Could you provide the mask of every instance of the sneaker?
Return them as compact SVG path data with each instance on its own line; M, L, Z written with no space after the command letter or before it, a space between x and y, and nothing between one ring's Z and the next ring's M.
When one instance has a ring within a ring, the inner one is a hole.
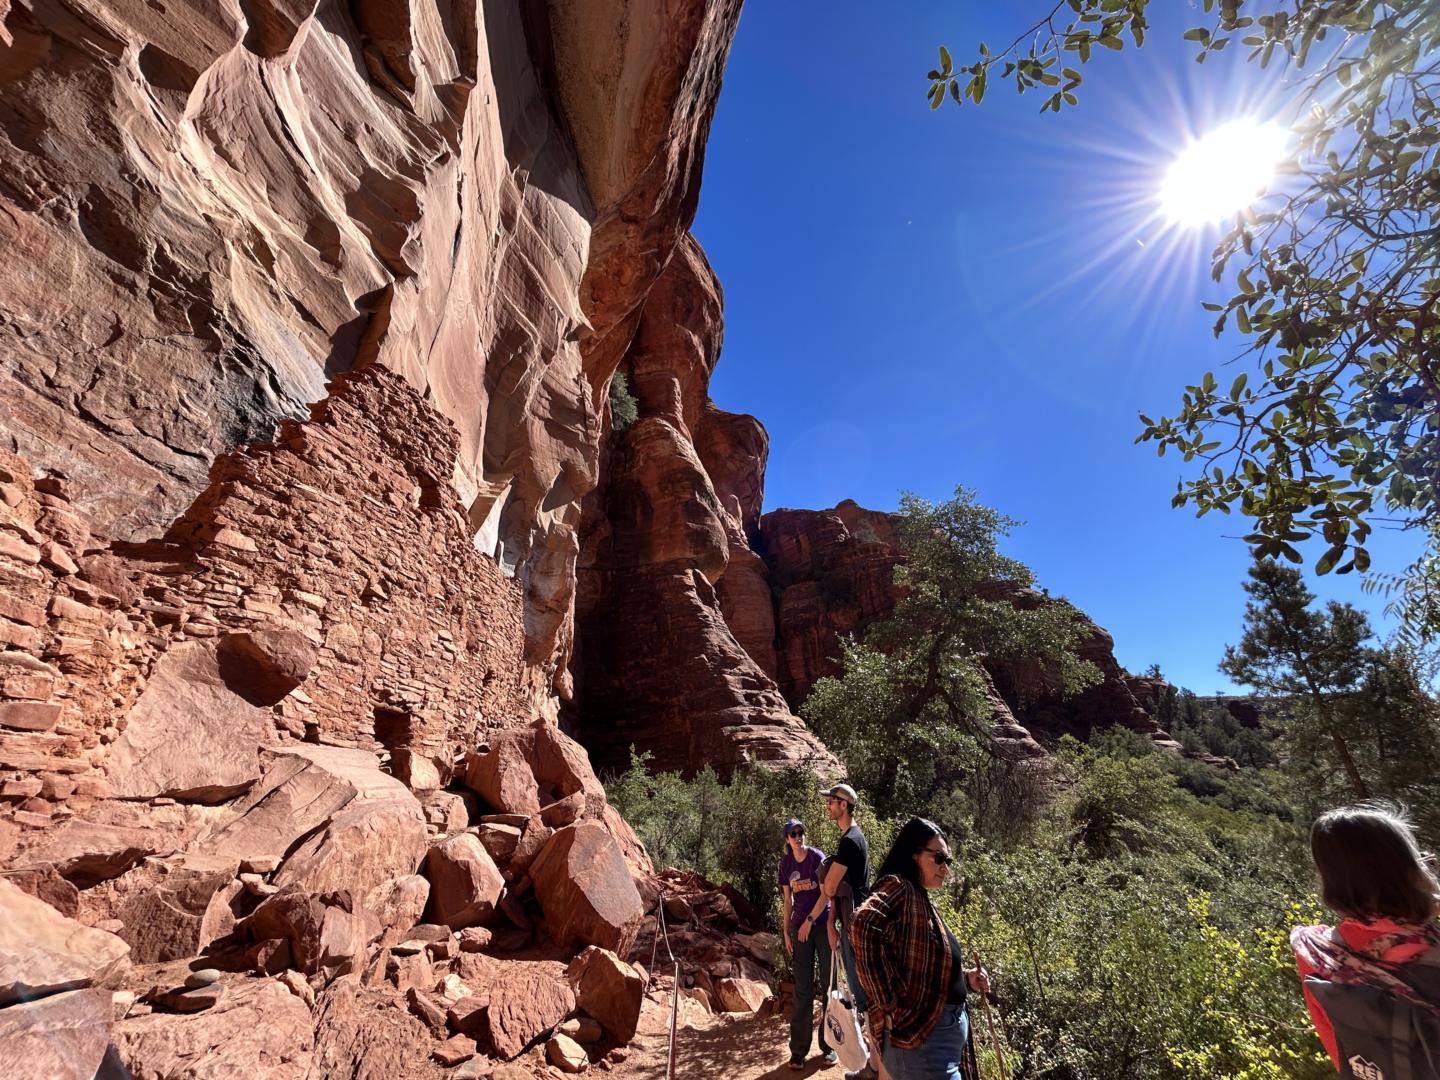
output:
M878 1073L867 1065L862 1068L853 1072L846 1072L844 1075L844 1080L878 1080Z
M805 1065L804 1059L800 1058L791 1058L788 1064L789 1069L793 1071L801 1071L804 1069Z
M822 1059L824 1066L829 1067L833 1066L838 1063L838 1053L833 1050L828 1050L823 1054Z

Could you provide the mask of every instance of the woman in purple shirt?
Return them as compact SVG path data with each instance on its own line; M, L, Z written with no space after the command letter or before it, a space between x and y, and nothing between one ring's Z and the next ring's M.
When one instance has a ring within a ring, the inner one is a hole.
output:
M828 998L832 961L828 934L821 932L799 932L818 902L824 904L820 891L820 867L824 857L821 851L805 844L805 828L799 820L792 819L784 825L786 851L779 864L778 879L784 902L783 932L786 951L791 959L795 981L793 1007L790 1028L790 1069L802 1070L810 1049L813 1032L813 1008L817 967L820 973L822 1009ZM826 1065L834 1064L836 1056L827 1044L822 1024L819 1037L819 1045ZM816 913L817 926L826 909L823 905Z

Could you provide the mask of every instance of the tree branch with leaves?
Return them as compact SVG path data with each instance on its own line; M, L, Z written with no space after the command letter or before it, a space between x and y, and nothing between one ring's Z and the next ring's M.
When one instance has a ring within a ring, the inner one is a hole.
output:
M1232 327L1245 339L1240 372L1223 382L1210 371L1184 390L1178 412L1155 420L1142 414L1139 442L1177 453L1198 471L1180 482L1172 503L1204 513L1239 511L1254 521L1247 539L1257 557L1303 561L1298 545L1317 537L1325 544L1313 565L1318 574L1371 570L1369 539L1380 523L1425 531L1428 553L1388 586L1413 602L1397 605L1412 635L1426 639L1440 634L1436 547L1440 510L1440 138L1440 5L1424 0L1203 0L1209 23L1186 31L1200 63L1233 45L1261 66L1279 62L1298 76L1289 114L1294 141L1277 183L1230 225L1212 254L1213 279L1232 282L1232 295L1204 305L1216 314L1216 337ZM1117 51L1144 44L1150 0L1061 0L997 53L981 42L973 63L957 66L948 47L929 76L929 104L981 102L992 77L1013 80L1017 93L1041 92L1041 110L1056 112L1078 105L1081 71L1096 49Z

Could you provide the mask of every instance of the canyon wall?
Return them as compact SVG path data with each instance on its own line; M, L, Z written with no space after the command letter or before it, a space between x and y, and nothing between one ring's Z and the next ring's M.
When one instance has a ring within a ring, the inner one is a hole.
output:
M687 467L732 436L704 399L719 334L698 353L684 332L667 340L659 313L682 297L655 285L705 262L690 236L706 140L740 0L361 0L357 3L8 0L0 5L0 422L0 953L0 1046L20 1074L93 1076L97 1069L285 1076L486 1074L503 1058L544 1076L545 1039L579 1008L608 1018L593 1060L632 1035L644 982L625 962L660 888L641 844L607 801L586 754L554 722L571 696L580 533L618 451L607 442L609 379L625 357L647 352L688 386L684 432L637 424L633 463L603 491L632 489L633 524L615 528L662 600L678 594L702 664L720 631L708 513L730 514ZM690 752L725 762L824 755L771 686L741 693L736 722L695 725ZM765 681L738 645L716 683ZM734 694L712 690L718 719Z
M179 8L133 0L91 6L74 0L19 0L7 6L0 52L0 243L10 256L0 268L0 401L9 448L67 480L73 500L110 539L139 540L159 535L205 486L210 462L233 448L270 437L279 419L302 417L332 376L374 362L393 370L456 428L459 449L449 473L481 546L517 575L525 592L526 658L565 696L580 498L596 484L603 391L632 334L643 301L695 213L706 136L740 0L693 0L683 4L509 0L366 0L356 5L245 0Z
M705 392L719 353L722 333L720 288L699 246L684 244L645 304L635 337L621 365L637 400L639 420L606 439L601 484L586 502L579 569L577 680L580 736L603 767L624 767L632 747L652 754L652 767L692 772L708 763L725 770L745 760L807 763L824 772L836 763L792 713L763 663L771 658L773 631L765 570L748 539L758 523L768 438L758 420L717 410Z

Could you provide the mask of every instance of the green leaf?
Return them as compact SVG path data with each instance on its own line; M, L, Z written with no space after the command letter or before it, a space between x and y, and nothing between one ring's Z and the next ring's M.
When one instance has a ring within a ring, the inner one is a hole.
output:
M1230 391L1230 396L1231 400L1238 400L1241 392L1243 391L1248 380L1248 373L1242 372L1237 377L1232 384Z
M1345 555L1346 549L1345 544L1341 543L1330 548L1316 563L1314 569L1317 575L1323 576L1331 572L1339 561Z
M944 75L949 75L953 70L953 64L951 55L948 49L943 44L939 48L939 55L941 66L941 70Z

